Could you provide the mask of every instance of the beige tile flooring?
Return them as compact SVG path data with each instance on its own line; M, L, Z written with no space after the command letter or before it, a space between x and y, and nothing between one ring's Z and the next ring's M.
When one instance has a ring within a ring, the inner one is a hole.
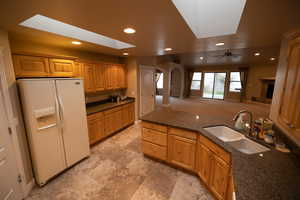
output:
M37 187L32 191L26 200L53 200L57 199L62 200L157 200L203 200L212 199L212 197L196 177L155 161L143 156L140 149L140 137L141 131L140 124L136 124L122 131L102 142L94 146L91 150L91 156L60 175L41 188Z

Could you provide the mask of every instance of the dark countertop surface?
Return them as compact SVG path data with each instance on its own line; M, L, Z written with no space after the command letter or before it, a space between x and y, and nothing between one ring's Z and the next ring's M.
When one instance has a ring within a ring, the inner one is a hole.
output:
M209 126L224 125L233 128L233 123L232 119L228 119L212 116L200 116L197 120L196 115L180 111L175 111L168 109L158 109L142 117L142 120L185 129L197 132L208 138L225 149L227 151L231 153L232 161L232 168L234 179L235 191L237 200L300 200L300 159L292 153L283 153L278 151L271 147L269 151L262 153L263 157L259 156L259 153L250 155L240 152L203 129L204 128Z
M121 101L118 103L107 100L91 103L86 104L86 109L87 115L88 115L99 112L114 108L115 107L116 107L130 103L135 101L135 99L130 97L127 97L125 100Z

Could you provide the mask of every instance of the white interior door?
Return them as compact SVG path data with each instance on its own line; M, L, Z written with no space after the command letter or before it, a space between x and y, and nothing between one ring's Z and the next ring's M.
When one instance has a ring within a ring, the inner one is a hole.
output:
M146 115L147 114L153 111L155 107L155 78L154 80L155 74L155 69L152 67L141 66L140 69L140 116Z
M84 92L82 80L76 79L62 80L56 80L56 85L57 95L59 102L60 111L62 128L62 133L66 158L67 166L70 166L82 159L90 154L88 133L86 113Z
M0 90L0 145L0 199L7 200L17 200L22 199L21 187L18 182L18 171L15 157L11 140L9 133L8 128L9 127L4 105L3 96L1 89Z

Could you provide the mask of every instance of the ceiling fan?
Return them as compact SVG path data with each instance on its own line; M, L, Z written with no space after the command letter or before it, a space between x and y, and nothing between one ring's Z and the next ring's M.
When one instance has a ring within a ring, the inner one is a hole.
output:
M226 58L224 57L230 58L228 57L234 58L239 57L242 55L240 54L235 54L230 51L231 50L226 50L224 54L220 55L216 55L213 57L222 58Z

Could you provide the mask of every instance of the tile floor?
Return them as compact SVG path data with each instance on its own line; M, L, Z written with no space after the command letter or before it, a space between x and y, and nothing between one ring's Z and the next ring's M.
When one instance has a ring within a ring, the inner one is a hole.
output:
M206 200L213 199L206 189L200 183L196 177L155 161L143 156L140 149L140 124L136 124L126 129L93 147L91 150L91 156L76 165L51 181L42 188L36 187L30 194L26 200L98 200Z

